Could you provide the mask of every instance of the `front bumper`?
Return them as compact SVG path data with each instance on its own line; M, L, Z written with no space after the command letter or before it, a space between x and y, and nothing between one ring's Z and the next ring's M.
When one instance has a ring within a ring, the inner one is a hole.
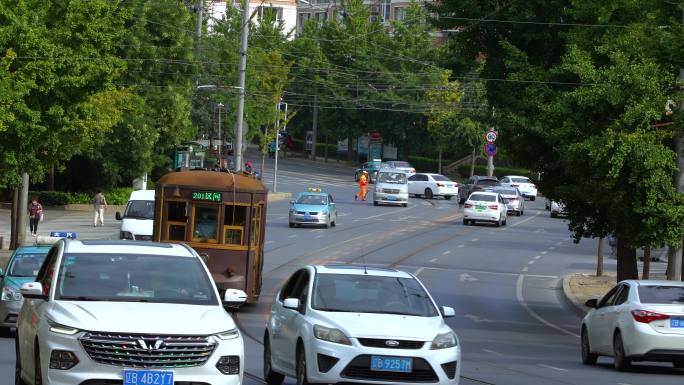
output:
M78 338L84 333L79 333L74 336L61 335L42 329L39 338L41 362L43 381L44 385L77 385L89 380L112 380L122 381L124 367L99 363L91 359L89 355L85 352ZM240 385L242 381L244 368L244 350L242 338L240 337L232 340L220 341L207 361L202 366L170 368L150 368L157 370L166 370L174 372L174 383L191 382L196 382L214 385ZM67 350L75 354L79 362L72 368L67 370L49 369L50 355L53 350ZM215 367L221 356L239 355L240 359L240 375L224 375ZM128 367L125 369L136 369Z
M451 384L458 384L460 375L461 359L461 352L458 346L453 348L436 350L430 350L430 343L426 342L422 349L397 349L375 348L360 345L357 339L352 338L352 346L342 345L314 339L310 340L310 346L307 352L307 371L308 379L314 383L324 383L333 384L341 382L349 383L382 384L423 384L428 383ZM371 355L397 357L413 357L413 373L381 372L371 371L369 364ZM335 364L325 372L321 371L319 358L322 354L322 362L338 359Z
M306 216L305 214L289 213L289 223L293 223L305 225L309 224L310 225L315 225L326 224L328 219L328 214L322 214L312 215Z
M16 327L16 320L23 303L23 300L14 300L12 301L0 301L0 327L10 327L8 328Z
M407 192L394 194L381 192L374 192L373 199L376 202L386 204L407 204L409 199Z
M661 361L684 360L684 334L662 333L657 331L649 324L634 322L624 324L622 334L626 355L635 360L654 361Z

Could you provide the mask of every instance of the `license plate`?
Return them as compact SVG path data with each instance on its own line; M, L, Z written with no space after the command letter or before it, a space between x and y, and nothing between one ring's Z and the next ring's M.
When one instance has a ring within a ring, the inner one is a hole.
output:
M412 358L393 357L377 356L371 356L371 371L386 371L393 372L412 373Z
M309 219L313 218L311 216L311 214L307 213L305 215L304 213L304 217L305 219Z
M673 328L684 328L684 318L672 318L671 321L670 327Z
M476 211L485 211L486 207L482 205L476 205Z
M125 369L123 376L123 385L174 385L174 374L172 371L152 370L133 370Z
M388 195L387 200L394 201L398 199L394 196L389 196Z

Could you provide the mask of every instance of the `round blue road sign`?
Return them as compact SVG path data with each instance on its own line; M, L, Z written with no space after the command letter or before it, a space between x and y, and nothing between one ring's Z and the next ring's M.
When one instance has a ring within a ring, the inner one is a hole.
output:
M484 146L484 152L489 156L495 156L495 155L497 151L496 145L493 143L486 143Z

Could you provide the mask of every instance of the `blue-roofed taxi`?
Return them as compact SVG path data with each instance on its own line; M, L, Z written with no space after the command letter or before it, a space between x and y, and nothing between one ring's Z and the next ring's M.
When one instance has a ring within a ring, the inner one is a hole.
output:
M289 217L289 227L298 227L301 225L322 225L327 228L337 225L337 209L333 198L331 194L324 192L319 188L310 188L305 192L301 192L296 199L290 202Z

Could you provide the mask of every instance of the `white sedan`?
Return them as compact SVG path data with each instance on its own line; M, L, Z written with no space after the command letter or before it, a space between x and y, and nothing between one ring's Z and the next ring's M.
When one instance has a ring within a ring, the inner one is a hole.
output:
M478 221L494 223L498 227L507 225L507 215L508 209L506 199L502 197L499 193L493 192L475 192L470 195L464 204L463 215L463 224L468 225Z
M271 307L264 338L264 379L270 385L282 384L285 376L295 377L298 385L312 384L361 383L385 384L416 383L458 384L462 364L459 341L453 330L445 323L444 318L454 316L454 309L446 307L438 307L419 280L411 274L393 269L383 269L350 265L306 266L294 273L277 295Z
M439 174L417 173L408 178L408 189L410 195L419 196L423 196L429 200L435 196L443 196L447 201L458 194L458 184L445 176Z
M517 187L523 196L533 201L535 200L538 192L536 186L529 178L522 176L504 176L500 181L501 185L509 187Z
M620 283L599 300L594 299L587 301L586 305L592 309L583 319L581 329L581 351L583 364L594 365L599 356L614 356L614 365L617 370L628 370L633 361L651 361L670 362L677 368L684 368L684 282L662 281L634 281L628 280Z

